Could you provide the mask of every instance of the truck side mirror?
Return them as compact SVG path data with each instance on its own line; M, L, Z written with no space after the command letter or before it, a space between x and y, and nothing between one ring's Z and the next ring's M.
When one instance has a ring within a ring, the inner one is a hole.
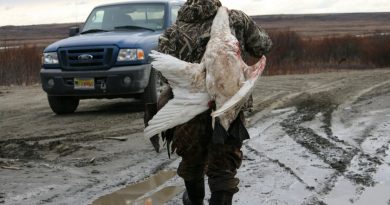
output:
M72 37L78 34L80 29L79 29L78 25L77 27L71 27L69 30L69 37Z

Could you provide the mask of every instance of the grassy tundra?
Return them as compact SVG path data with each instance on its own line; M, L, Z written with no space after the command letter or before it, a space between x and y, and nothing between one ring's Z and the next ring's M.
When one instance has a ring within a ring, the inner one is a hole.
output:
M255 21L269 32L274 43L273 49L268 56L268 64L264 75L302 74L344 70L349 69L368 69L390 67L390 25L386 22L390 22L390 13L358 13L356 14L326 14L253 16ZM28 26L8 26L0 27L0 85L27 85L39 82L39 74L42 51L45 46L59 39L65 38L69 27L82 24L67 24L38 25Z

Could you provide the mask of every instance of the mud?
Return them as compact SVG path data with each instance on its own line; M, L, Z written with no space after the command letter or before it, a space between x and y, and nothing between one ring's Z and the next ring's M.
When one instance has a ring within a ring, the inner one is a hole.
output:
M266 77L260 80L254 91L254 104L253 111L247 114L251 139L245 142L243 149L245 157L238 173L240 180L240 192L235 195L234 204L283 204L294 205L308 204L346 205L367 204L366 201L373 201L372 204L388 205L390 198L385 194L390 188L390 155L388 134L390 130L390 70L341 72L311 75L301 75ZM45 94L38 85L28 87L0 87L0 204L91 204L105 198L118 201L123 192L126 200L138 199L141 204L150 199L155 203L181 204L180 196L183 189L183 183L176 175L148 185L146 190L136 186L163 170L176 170L179 160L175 154L169 159L165 150L157 154L148 141L143 138L143 116L141 103L130 99L102 100L82 100L78 111L71 115L57 116L50 111ZM210 196L209 190L206 189L205 205ZM133 193L144 190L142 195ZM114 139L119 136L123 141Z
M344 172L346 167L347 166L357 150L353 149L350 153L335 145L332 141L327 138L324 138L319 135L312 129L300 126L302 123L313 120L317 114L323 114L323 120L322 118L323 125L321 128L325 129L325 133L332 139L334 140L331 129L330 130L331 115L333 111L337 106L329 96L319 93L320 94L312 95L304 94L296 104L297 111L289 116L281 124L285 131L297 142L320 157L332 167L340 172Z
M286 133L298 143L319 157L342 175L358 184L365 186L374 186L376 182L372 178L372 173L376 171L376 167L382 164L381 160L377 157L368 155L363 153L357 148L349 145L338 139L337 136L334 136L331 128L332 115L333 111L339 106L333 100L333 98L325 93L317 93L314 95L309 95L305 93L303 95L297 98L295 106L298 110L296 112L288 116L281 124ZM313 120L318 114L322 114L323 118L322 119L323 126L321 127L327 135L327 139L317 134L315 130L301 126L302 123ZM350 166L353 159L357 161L358 171L350 171L346 172L347 167ZM364 137L358 142L359 146L364 141ZM345 146L343 147L337 146L341 143ZM369 134L365 133L362 135L366 136ZM362 100L365 98L360 98L357 100Z
M154 190L161 186L176 175L176 171L160 171L160 172L143 181L126 187L113 193L109 194L105 196L101 197L93 202L92 205L96 205L113 204L117 205L140 204L146 204L146 201L151 201L148 203L157 204L162 204L168 201L182 191L183 191L183 187L175 186L170 186L164 187L156 192Z
M7 158L25 160L35 160L44 159L44 155L57 155L63 157L71 154L77 151L82 148L80 145L67 143L62 141L56 141L44 144L40 144L39 142L18 141L20 142L8 143L0 143L0 145L2 148L0 151L0 158ZM83 149L93 149L91 147Z

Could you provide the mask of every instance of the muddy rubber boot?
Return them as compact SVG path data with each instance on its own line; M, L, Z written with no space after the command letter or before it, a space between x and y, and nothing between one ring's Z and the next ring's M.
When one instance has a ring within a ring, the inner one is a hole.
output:
M217 192L212 192L211 197L209 203L209 205L232 205L233 194L229 192L223 191L219 191Z
M183 204L186 205L204 205L203 201L205 196L205 190L204 179L202 179L200 180L195 182L189 181L185 181L186 190L183 194Z
M148 126L148 122L150 121L157 112L157 103L149 103L145 105L144 120L145 127ZM159 153L160 151L159 137L160 136L156 135L152 137L151 136L150 140L156 152Z

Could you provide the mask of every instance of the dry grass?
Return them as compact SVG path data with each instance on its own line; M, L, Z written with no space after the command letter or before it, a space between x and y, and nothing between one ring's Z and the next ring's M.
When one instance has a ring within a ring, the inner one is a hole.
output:
M390 35L376 35L361 37L350 36L317 38L304 38L297 33L292 31L277 31L270 33L274 45L268 57L268 63L265 75L303 74L324 72L351 69L368 69L386 67L390 66ZM39 73L41 62L42 47L27 44L13 49L13 47L0 50L0 85L27 85L39 82ZM0 43L0 48L5 46Z
M0 52L0 85L26 85L33 84L39 82L39 73L41 62L41 55L44 48L31 45L23 45L19 47L14 47L4 48L4 45L0 44L1 49Z
M281 31L290 30L296 32L304 37L312 37L319 38L328 36L337 36L339 37L347 35L352 35L354 36L359 35L374 34L379 32L390 33L390 12L385 12L383 13L358 13L324 14L305 14L283 15L271 15L253 16L253 18L257 23L268 31L274 31L278 30Z
M268 57L268 65L266 75L295 74L315 73L328 71L332 71L344 69L366 69L390 67L390 35L376 35L361 37L351 36L316 38L303 38L295 32L291 31L280 31L278 32L271 32L270 35L273 41L274 45Z

